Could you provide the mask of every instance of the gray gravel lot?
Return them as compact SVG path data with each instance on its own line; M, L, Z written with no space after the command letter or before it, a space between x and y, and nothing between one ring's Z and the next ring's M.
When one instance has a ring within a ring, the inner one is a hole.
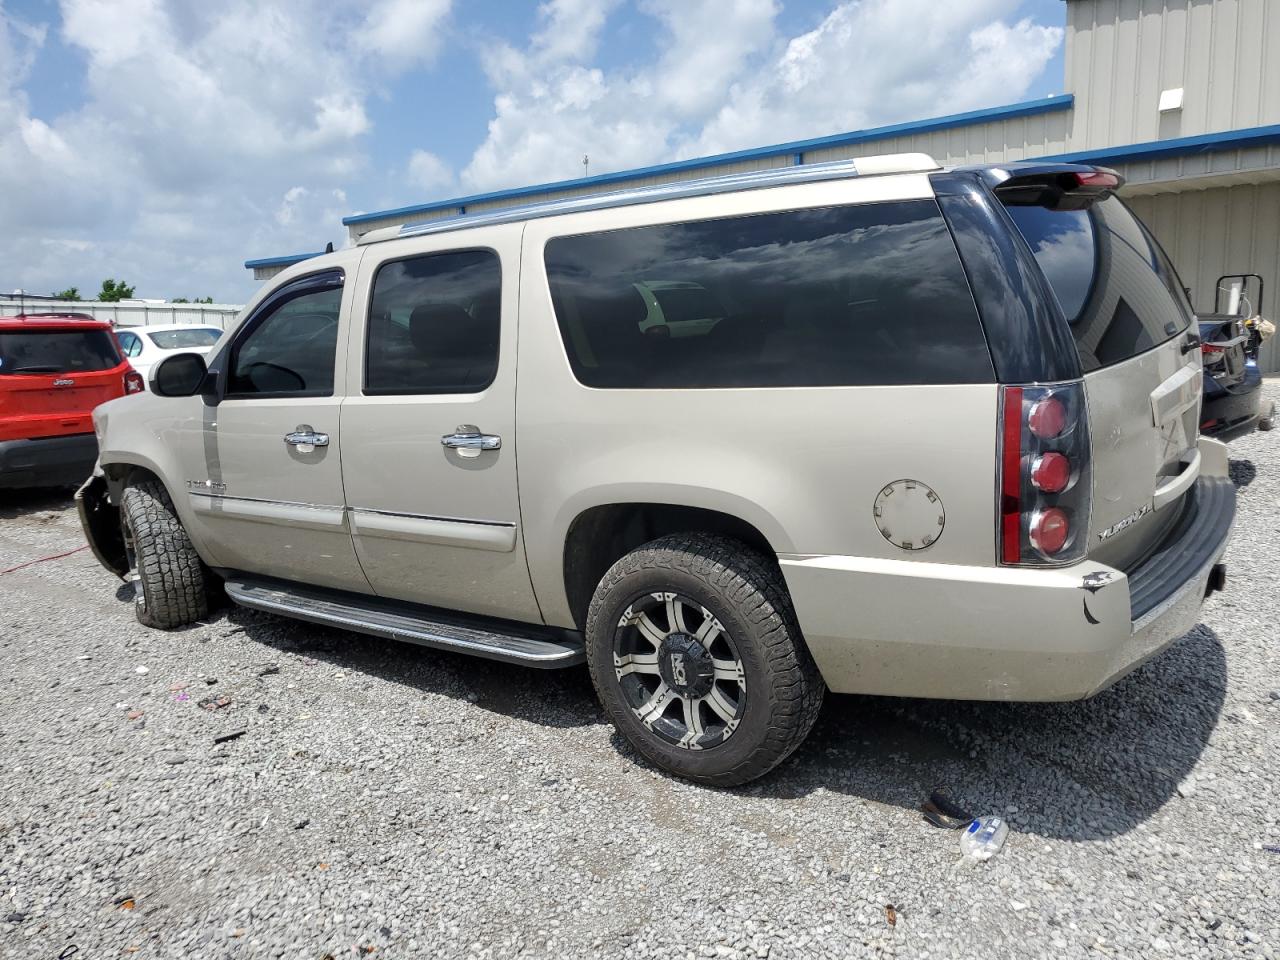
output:
M810 741L790 763L750 788L722 792L686 785L644 766L602 720L583 669L550 675L355 636L234 609L192 628L167 634L139 627L117 583L85 551L0 576L0 956L25 958L594 956L609 957L1280 957L1280 670L1272 653L1280 614L1280 436L1260 433L1231 444L1241 508L1229 556L1230 588L1206 604L1203 626L1116 687L1088 702L1056 705L969 704L831 696ZM0 571L83 543L66 496L0 494ZM977 813L1007 813L1013 828L1003 852L987 864L960 861L957 834L925 825L916 807L938 786Z

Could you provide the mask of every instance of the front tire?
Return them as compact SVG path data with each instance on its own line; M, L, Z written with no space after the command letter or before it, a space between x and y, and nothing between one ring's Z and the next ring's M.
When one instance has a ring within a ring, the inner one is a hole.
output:
M758 778L782 762L803 742L817 718L825 687L803 640L777 564L736 540L704 534L681 534L660 538L625 555L605 574L590 604L586 628L587 657L593 684L614 726L647 759L672 773L710 786L734 786Z
M135 589L135 613L139 622L149 627L171 629L189 624L207 616L209 608L205 569L177 515L164 485L155 480L144 480L129 485L122 496L121 515L129 574Z

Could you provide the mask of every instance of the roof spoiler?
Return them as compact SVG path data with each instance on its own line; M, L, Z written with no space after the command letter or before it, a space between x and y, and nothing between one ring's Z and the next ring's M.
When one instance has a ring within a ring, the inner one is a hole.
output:
M1124 184L1124 178L1115 171L1105 167L1064 164L1014 164L1007 167L985 168L979 171L1001 201L1009 206L1039 206L1054 210L1074 210L1085 209L1098 201L1110 196Z

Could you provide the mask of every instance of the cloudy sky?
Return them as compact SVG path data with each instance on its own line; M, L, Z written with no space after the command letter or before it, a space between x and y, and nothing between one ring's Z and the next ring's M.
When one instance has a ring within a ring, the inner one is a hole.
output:
M256 287L242 261L343 243L343 215L580 175L585 152L595 173L990 106L1061 92L1064 3L1059 0L665 0L333 0L0 0L0 289L45 293L71 285L96 292L104 276L122 277L146 297L211 296L219 302L243 302Z

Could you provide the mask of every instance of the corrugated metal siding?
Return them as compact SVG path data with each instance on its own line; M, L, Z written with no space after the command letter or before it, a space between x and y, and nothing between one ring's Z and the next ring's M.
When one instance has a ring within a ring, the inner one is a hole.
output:
M1075 96L1075 122L1069 149L1078 150L1280 123L1280 4L1272 0L1074 0L1067 4L1068 33L1066 59L1066 86ZM1184 88L1184 104L1181 110L1160 115L1157 102L1162 89Z
M1225 274L1259 273L1265 284L1263 315L1274 321L1280 316L1280 203L1280 182L1274 182L1126 198L1131 206L1156 235L1173 260L1185 284L1191 288L1193 304L1199 312L1213 311L1216 279ZM1274 337L1263 345L1259 366L1266 372L1280 372L1280 350Z
M1071 113L1064 111L969 125L951 129L806 152L803 159L807 164L878 155L918 152L926 153L943 165L1019 160L1048 154L1065 152Z
M1220 150L1137 163L1117 165L1116 169L1124 175L1129 186L1138 192L1162 192L1176 185L1174 181L1196 178L1249 179L1252 183L1259 180L1280 179L1280 144L1233 150ZM1219 185L1201 180L1196 186L1205 187Z

